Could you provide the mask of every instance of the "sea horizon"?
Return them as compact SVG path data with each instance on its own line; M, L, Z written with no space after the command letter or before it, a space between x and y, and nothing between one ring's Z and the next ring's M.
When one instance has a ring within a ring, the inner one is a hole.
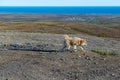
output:
M120 6L0 6L0 14L120 14Z

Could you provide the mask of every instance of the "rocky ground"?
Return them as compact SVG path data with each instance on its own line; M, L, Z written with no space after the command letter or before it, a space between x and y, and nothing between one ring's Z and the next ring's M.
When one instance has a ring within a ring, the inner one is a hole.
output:
M89 45L84 47L86 50L86 52L81 52L83 51L79 50L76 52L66 52L68 51L60 52L60 51L63 45L62 46L63 40L63 34L51 34L43 33L45 34L39 33L31 33L7 31L8 32L0 32L0 80L120 80L120 56L118 55L112 56L105 56L101 55L91 52L91 50L97 50L95 49L118 53L119 55L120 50L120 39L118 38L105 38L92 36L80 34L70 35L71 36L77 36L82 38L87 39L88 44Z
M64 34L56 34L40 33L33 33L19 32L11 31L8 31L4 32L0 32L0 49L2 50L6 49L4 50L26 50L41 51L41 50L44 51L48 51L48 52L53 50L54 51L59 51L63 46ZM119 53L120 51L120 39L118 38L107 38L92 36L80 34L69 34L69 36L74 37L80 37L87 40L87 42L88 46L84 46L85 49L90 51L91 50L96 50L94 49L102 50L110 52L114 52Z

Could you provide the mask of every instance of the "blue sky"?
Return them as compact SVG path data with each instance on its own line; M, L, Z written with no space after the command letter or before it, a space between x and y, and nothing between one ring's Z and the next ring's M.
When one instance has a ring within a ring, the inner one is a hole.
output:
M120 6L120 0L0 0L0 6Z

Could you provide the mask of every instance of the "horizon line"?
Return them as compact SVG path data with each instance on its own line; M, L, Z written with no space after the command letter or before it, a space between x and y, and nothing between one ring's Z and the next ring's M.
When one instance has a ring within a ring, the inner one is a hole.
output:
M1 7L120 7L120 6L0 6Z

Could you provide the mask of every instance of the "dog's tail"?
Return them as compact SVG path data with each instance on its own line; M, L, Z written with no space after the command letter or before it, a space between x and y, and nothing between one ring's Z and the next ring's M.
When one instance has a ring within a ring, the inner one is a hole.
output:
M67 40L71 38L67 35L64 35L64 39Z

